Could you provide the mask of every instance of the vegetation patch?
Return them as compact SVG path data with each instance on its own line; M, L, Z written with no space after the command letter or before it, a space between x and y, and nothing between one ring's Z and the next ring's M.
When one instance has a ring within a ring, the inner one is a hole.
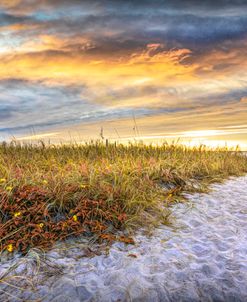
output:
M118 144L105 144L101 142L93 142L89 144L79 145L74 144L57 146L51 145L46 146L42 143L37 145L23 145L15 143L0 145L0 250L10 252L18 251L25 253L31 248L35 247L45 249L52 247L54 242L73 236L83 235L89 237L96 236L99 241L106 240L110 242L117 240L133 244L133 239L126 235L126 230L133 230L141 226L151 226L168 222L169 210L169 205L182 200L184 192L206 191L210 183L222 180L230 176L237 176L247 172L247 158L237 150L218 149L210 150L205 147L189 148L184 146L164 144L160 146L137 144L122 145Z

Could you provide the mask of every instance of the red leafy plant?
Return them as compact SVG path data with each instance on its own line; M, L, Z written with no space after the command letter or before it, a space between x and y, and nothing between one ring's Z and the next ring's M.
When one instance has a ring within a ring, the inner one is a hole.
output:
M6 250L10 252L17 251L25 253L32 247L37 247L45 249L51 247L56 241L61 240L73 235L83 235L88 236L97 234L99 239L111 241L116 240L128 243L133 243L133 239L124 236L120 237L111 234L108 230L110 225L119 230L128 218L119 204L111 205L105 200L94 200L86 199L81 197L76 203L70 203L68 208L64 207L62 209L56 204L54 195L46 189L31 185L25 185L23 186L14 188L11 194L0 190L0 250ZM76 193L77 187L72 185L70 193Z

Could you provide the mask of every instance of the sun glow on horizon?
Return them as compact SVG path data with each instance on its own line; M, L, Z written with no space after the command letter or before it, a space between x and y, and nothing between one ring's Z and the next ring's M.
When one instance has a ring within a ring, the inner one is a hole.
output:
M68 139L67 131L81 133L77 136L86 139L98 137L99 129L104 126L108 139L118 139L114 129L118 131L122 140L128 140L135 136L133 121L134 117L140 129L139 138L147 141L167 139L191 140L215 145L217 140L221 142L242 142L247 145L247 70L246 49L247 45L246 26L247 17L243 13L247 8L243 1L226 1L214 10L214 3L207 1L202 5L197 1L189 1L185 6L183 1L165 1L164 5L158 0L150 1L106 1L95 0L87 1L9 0L0 3L0 140L13 137L21 137L25 140L50 139ZM229 12L234 10L234 17Z
M126 134L127 135L116 136L116 133L112 136L105 135L103 140L98 135L94 135L80 136L80 133L59 131L51 133L43 133L26 136L20 136L16 138L16 140L24 143L28 141L31 143L40 141L49 142L53 143L58 144L82 143L99 140L103 142L107 139L111 143L117 142L127 144L130 142L135 143L141 142L145 144L150 144L160 145L165 143L172 144L179 144L184 145L188 147L196 147L204 145L205 146L212 149L225 147L230 148L239 148L243 151L247 151L247 143L243 140L233 140L224 138L227 134L220 130L199 130L183 132L172 133L152 135L134 135L130 136ZM212 137L216 137L213 140Z
M217 130L195 130L193 131L187 131L183 133L182 134L183 137L204 137L215 136L223 133L221 132L223 131Z

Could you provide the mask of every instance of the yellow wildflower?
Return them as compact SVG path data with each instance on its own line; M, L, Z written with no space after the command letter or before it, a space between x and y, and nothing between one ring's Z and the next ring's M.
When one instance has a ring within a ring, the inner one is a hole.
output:
M79 220L78 219L77 215L73 215L73 219L75 222Z
M168 197L170 198L173 197L172 193L171 195L170 193Z
M48 184L48 181L47 180L43 180L43 184L46 184L44 185Z
M14 188L11 186L7 186L6 189L8 191L10 191Z
M21 215L21 212L15 212L14 215L14 217L17 217Z
M0 181L0 183L5 183L6 181L6 179L5 178L1 178Z
M85 188L88 187L84 184L81 184L80 187L81 188Z
M43 223L39 223L39 227L42 228L43 228L44 224Z
M13 245L11 244L10 243L7 247L8 252L13 252Z

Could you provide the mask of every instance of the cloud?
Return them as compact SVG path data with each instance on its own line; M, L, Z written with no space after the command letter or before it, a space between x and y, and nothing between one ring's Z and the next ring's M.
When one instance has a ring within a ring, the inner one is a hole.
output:
M143 0L139 1L121 0L117 1L43 0L12 0L0 2L0 125L1 131L22 130L35 126L48 129L74 123L126 119L135 113L148 134L144 121L152 126L150 131L162 132L163 127L178 129L185 125L189 128L200 127L208 123L215 126L233 124L233 119L243 120L247 84L247 65L246 61L247 33L246 1L211 0L201 1L190 0L186 1Z
M92 104L84 95L85 86L81 85L75 86L72 85L68 86L58 85L60 86L50 86L41 82L31 82L25 79L9 79L0 81L0 132L18 133L28 131L47 129L54 127L73 124L83 122L99 121L108 119L125 118L131 115L134 110L130 107L121 108L109 107L104 107L98 104ZM160 109L146 108L138 108L134 111L136 116L143 116L158 113Z
M40 124L49 125L56 124L62 121L70 120L74 118L74 112L69 108L76 106L78 110L86 103L78 96L80 92L78 88L70 87L50 87L38 82L34 83L27 80L11 79L0 82L0 108L1 114L7 114L7 118L0 120L0 128L4 129L20 128L30 125L42 125Z
M11 118L13 116L13 112L15 112L14 108L11 107L6 104L0 104L0 119L4 121Z
M8 16L8 24L25 23L31 23L36 25L37 31L33 30L33 35L52 35L61 36L66 38L70 37L81 36L94 40L102 51L113 49L112 53L118 48L128 49L128 46L142 47L149 43L161 43L173 47L183 43L183 48L198 48L199 44L207 45L218 44L225 40L242 38L246 36L247 23L246 16L243 12L247 5L245 1L213 1L215 2L205 1L201 2L193 1L117 1L32 1L31 4L27 1L17 1L16 5L10 3L11 11L5 4L5 15ZM31 11L26 15L20 15L18 9L26 10ZM215 12L221 12L218 16ZM226 13L230 10L232 14Z
M161 0L154 0L151 2L148 0L119 0L117 5L115 0L99 0L95 1L85 0L84 1L78 0L73 0L69 1L63 0L31 0L33 1L25 0L1 0L1 6L8 9L17 9L24 6L28 6L34 9L55 8L61 8L75 6L83 6L106 9L116 9L118 4L118 7L123 9L130 10L134 8L138 9L151 9L156 10L157 8L176 9L180 9L184 10L191 9L208 10L212 11L225 9L244 9L247 5L245 0L206 0L202 2L198 2L197 0L189 0L185 2L182 0L173 0L169 1Z
M24 17L22 16L16 16L11 14L5 13L0 11L0 26L4 26L8 25L13 24L24 22L26 22L31 19L30 18L25 16Z

